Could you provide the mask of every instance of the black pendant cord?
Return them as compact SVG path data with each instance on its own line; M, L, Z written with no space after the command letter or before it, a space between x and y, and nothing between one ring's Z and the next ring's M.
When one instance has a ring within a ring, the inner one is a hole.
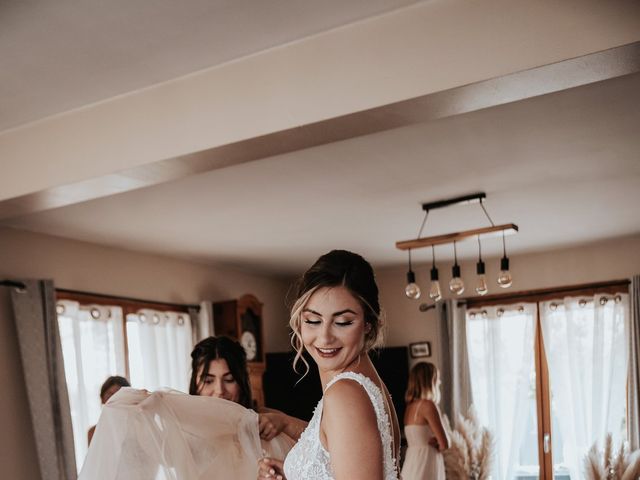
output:
M505 234L503 230L502 234L503 252L503 257L507 258L506 257L506 247Z
M481 243L480 236L479 234L477 238L478 242L479 255L478 260L480 262L482 262L482 256Z
M454 265L458 266L457 259L457 252L456 241L453 242L454 252Z
M432 245L432 268L435 268L435 247L436 246Z
M0 280L0 286L3 286L12 288L16 288L20 290L24 290L26 289L26 285L24 283L11 280Z

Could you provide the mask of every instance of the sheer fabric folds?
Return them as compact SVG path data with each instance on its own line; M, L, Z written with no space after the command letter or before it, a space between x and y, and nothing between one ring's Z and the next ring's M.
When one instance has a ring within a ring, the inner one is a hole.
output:
M207 397L191 396L174 391L160 391L152 393L142 390L123 388L105 405L84 465L78 480L200 480L221 479L254 480L257 475L257 462L263 455L284 459L294 442L283 434L269 442L260 441L258 431L258 414L230 401Z

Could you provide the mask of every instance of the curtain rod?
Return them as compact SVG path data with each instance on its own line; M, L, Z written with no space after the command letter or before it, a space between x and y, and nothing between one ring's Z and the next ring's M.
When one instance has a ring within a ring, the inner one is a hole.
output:
M630 279L620 279L618 280L608 281L559 287L555 287L540 289L491 295L480 297L465 297L457 299L457 306L461 307L469 305L474 306L486 303L524 301L528 298L549 295L578 293L581 290L617 287L627 287L630 283ZM419 311L424 312L435 308L435 304L430 304L424 303L419 306ZM446 302L442 307L446 309Z
M201 306L192 304L184 304L149 300L122 296L112 295L90 292L66 289L60 289L56 288L56 292L74 295L82 295L102 298L107 299L126 301L131 302L152 304L176 307L192 308L199 311Z
M528 298L551 295L569 294L580 293L580 290L589 290L622 287L627 287L630 283L630 279L619 279L617 280L607 281L565 286L561 287L554 287L502 294L489 295L482 297L469 297L462 299L458 303L465 302L465 304L474 306L480 304L499 301L522 301Z
M23 290L23 289L27 288L25 284L21 282L10 280L0 280L0 286L11 287Z

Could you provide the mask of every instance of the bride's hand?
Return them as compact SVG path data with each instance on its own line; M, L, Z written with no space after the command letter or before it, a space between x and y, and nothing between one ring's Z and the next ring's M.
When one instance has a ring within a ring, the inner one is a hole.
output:
M279 480L286 480L283 469L283 462L279 460L271 458L266 457L259 460L258 465L258 480L272 479Z

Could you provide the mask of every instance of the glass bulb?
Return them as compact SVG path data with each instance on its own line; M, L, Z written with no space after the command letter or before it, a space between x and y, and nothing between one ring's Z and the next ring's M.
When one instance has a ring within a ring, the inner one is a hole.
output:
M478 276L478 281L475 288L476 293L477 293L482 296L487 294L488 292L488 285L486 279L486 275L482 274Z
M501 270L498 277L497 281L498 285L502 288L509 288L512 284L512 277L509 271L510 270Z
M419 286L415 283L408 283L405 289L405 293L408 298L412 299L416 299L420 298L421 294L421 290Z
M461 295L464 291L465 288L463 280L459 277L453 277L449 283L449 287L450 291L457 295Z
M436 302L440 300L442 296L441 292L441 288L438 280L433 280L430 285L429 296L434 302Z

